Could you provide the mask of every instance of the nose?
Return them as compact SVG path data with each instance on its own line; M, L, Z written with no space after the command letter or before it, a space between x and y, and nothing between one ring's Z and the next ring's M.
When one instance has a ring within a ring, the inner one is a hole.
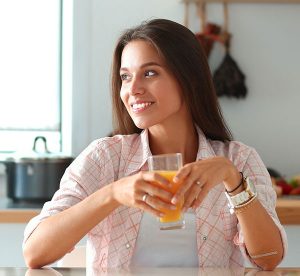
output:
M145 91L145 89L142 81L136 77L133 77L130 83L128 88L129 90L129 94L132 95L143 94Z

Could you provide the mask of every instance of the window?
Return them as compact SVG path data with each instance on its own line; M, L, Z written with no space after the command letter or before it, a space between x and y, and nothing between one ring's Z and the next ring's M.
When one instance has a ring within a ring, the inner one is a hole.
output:
M0 32L1 36L0 55L0 152L20 151L29 151L32 147L35 136L46 136L49 150L56 152L61 150L61 59L62 45L61 41L62 33L62 0L10 0L0 2Z

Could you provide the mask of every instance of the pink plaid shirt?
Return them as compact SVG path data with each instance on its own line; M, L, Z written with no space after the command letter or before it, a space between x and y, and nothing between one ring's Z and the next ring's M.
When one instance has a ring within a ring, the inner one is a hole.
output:
M60 183L60 188L55 194L50 202L45 203L41 213L30 221L25 230L24 242L43 219L62 211L79 202L104 186L125 176L131 175L147 169L146 160L151 154L148 141L148 133L146 129L141 134L137 134L98 139L89 145L74 161L66 171ZM195 211L199 267L230 267L243 266L246 258L250 258L246 253L242 235L236 216L230 214L224 191L224 185L220 183L211 190L202 203ZM139 209L122 206L114 211L88 233L87 246L87 266L100 268L119 267L128 268L133 255L143 211ZM269 175L263 163L255 150L239 142L234 141L226 143L206 139L202 131L198 127L199 147L196 160L217 156L225 156L233 162L239 171L250 177L256 186L259 200L268 212L280 230L285 252L287 248L287 240L285 232L279 221L275 211L276 195L273 189Z

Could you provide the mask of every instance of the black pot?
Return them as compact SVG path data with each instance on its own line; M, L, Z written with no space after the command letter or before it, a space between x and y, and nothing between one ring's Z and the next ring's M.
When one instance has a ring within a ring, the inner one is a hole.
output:
M0 162L4 164L6 168L7 184L7 196L15 201L44 202L50 200L55 192L59 187L60 180L66 169L72 162L74 158L66 156L50 153L47 148L47 143L45 137L39 136L35 138L33 148L33 153L27 156L19 155L14 155L8 156ZM44 145L44 153L37 152L36 147L37 140L43 141Z

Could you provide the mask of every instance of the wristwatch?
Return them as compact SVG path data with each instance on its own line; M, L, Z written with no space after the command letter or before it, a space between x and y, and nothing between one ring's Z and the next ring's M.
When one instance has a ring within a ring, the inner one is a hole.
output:
M229 205L230 213L233 213L235 208L239 208L242 207L249 202L249 201L257 196L257 192L255 186L252 182L248 177L247 177L243 179L243 183L245 190L236 195L232 196L227 192L225 192L225 194L229 202L228 207Z

